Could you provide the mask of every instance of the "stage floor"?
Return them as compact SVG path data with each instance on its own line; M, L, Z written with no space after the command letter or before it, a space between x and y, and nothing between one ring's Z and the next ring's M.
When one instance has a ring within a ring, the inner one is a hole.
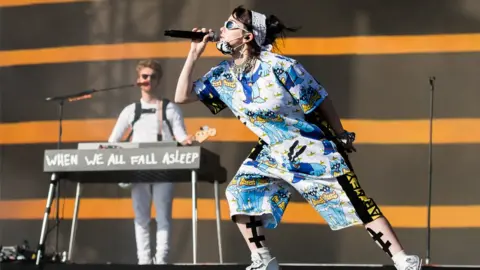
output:
M183 269L194 270L244 270L248 265L230 264L225 264L221 265L217 264L199 264L195 265L187 264L163 265L162 266L152 265L132 265L110 264L44 264L41 269L50 270L134 270L150 269L167 270L179 270ZM299 265L281 264L281 270L300 270L307 269L330 270L345 270L349 269L358 270L378 270L382 269L396 270L392 265L326 265ZM4 263L0 264L0 270L30 270L39 269L33 263ZM423 270L437 270L472 269L480 269L480 266L462 266L437 265L433 266L423 266Z

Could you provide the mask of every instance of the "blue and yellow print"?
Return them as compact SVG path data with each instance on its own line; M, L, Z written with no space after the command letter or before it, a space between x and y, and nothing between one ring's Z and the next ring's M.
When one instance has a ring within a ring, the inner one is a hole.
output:
M289 65L287 65L283 62L278 62L276 66L273 67L273 71L278 79L289 93L293 96L296 102L306 114L312 112L325 98L328 94L320 84L306 71L302 65L298 63Z
M246 110L245 113L250 123L262 129L268 138L268 144L273 145L283 142L285 140L289 140L294 138L295 134L289 131L288 125L286 124L285 119L278 114L273 111L269 110L264 110L252 111Z
M236 211L240 212L259 213L263 211L262 205L264 196L266 191L268 191L268 179L261 175L257 174L246 173L242 173L235 176L228 186L227 190L230 194L234 196L237 203L237 207Z
M290 191L281 186L280 187L280 188L272 195L270 200L271 202L271 210L275 220L280 220L283 216L291 197L291 195Z
M307 163L301 162L301 159L299 158L307 148L307 145L299 146L299 141L295 141L289 149L288 155L282 155L283 161L282 166L294 174L293 183L296 183L302 180L304 180L304 176L300 175L303 174L317 176L321 176L325 174L327 167L322 162L316 163L310 163L312 162ZM297 146L301 147L297 151Z
M266 63L261 62L258 69L253 73L251 77L243 77L240 81L243 87L243 92L245 96L245 100L242 101L246 104L255 103L264 103L267 99L261 97L258 82L261 77L265 77L269 75L269 67Z
M262 162L256 166L265 167L282 167L284 171L293 173L295 182L301 181L305 175L326 179L344 173L346 166L341 155L331 141L327 140L321 128L305 119L307 113L314 110L328 95L324 88L294 59L269 52L262 52L259 59L258 64L251 74L247 74L240 78L236 78L231 71L232 62L223 61L211 70L195 83L194 89L200 99L213 113L217 113L226 107L230 108L235 116L271 148L276 150L275 155L275 160L269 160L267 165ZM298 156L294 159L281 158L277 153L288 152L291 145L297 140L306 145L305 154L310 156L302 161L303 156Z
M351 225L347 218L344 206L348 205L351 206L350 202L343 202L339 193L326 185L319 184L317 185L310 185L307 189L302 192L302 195L328 223L333 230L344 227Z

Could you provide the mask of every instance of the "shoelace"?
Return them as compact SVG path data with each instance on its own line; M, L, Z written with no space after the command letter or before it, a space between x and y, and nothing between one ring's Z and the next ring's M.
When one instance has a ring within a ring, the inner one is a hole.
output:
M261 260L255 260L257 261L253 261L249 268L246 268L249 270L258 269L262 267L263 265L264 267L263 261Z
M402 269L407 270L417 270L418 268L418 262L417 258L413 257L407 257L404 263L405 264L407 265Z
M258 254L252 254L252 264L246 269L249 270L258 269L262 267L264 264L262 259L260 255Z

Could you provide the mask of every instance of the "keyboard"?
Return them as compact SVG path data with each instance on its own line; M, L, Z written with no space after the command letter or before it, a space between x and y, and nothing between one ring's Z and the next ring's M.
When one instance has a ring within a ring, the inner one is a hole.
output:
M226 180L226 170L220 166L220 159L217 154L200 146L178 146L176 142L132 143L128 142L120 143L99 143L78 143L78 149L45 150L43 171L47 173L60 173L62 177L74 181L104 183L154 182L175 179L189 181L188 171L197 170L199 177L199 181L213 181L215 177L221 182Z

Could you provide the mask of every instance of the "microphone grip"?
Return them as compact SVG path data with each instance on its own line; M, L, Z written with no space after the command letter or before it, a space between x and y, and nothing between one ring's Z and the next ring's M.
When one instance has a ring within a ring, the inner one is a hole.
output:
M204 39L202 38L206 35L210 35L211 39L213 39L215 38L215 34L213 33L193 32L193 31L173 30L165 30L164 35L167 36L178 38L195 39Z

